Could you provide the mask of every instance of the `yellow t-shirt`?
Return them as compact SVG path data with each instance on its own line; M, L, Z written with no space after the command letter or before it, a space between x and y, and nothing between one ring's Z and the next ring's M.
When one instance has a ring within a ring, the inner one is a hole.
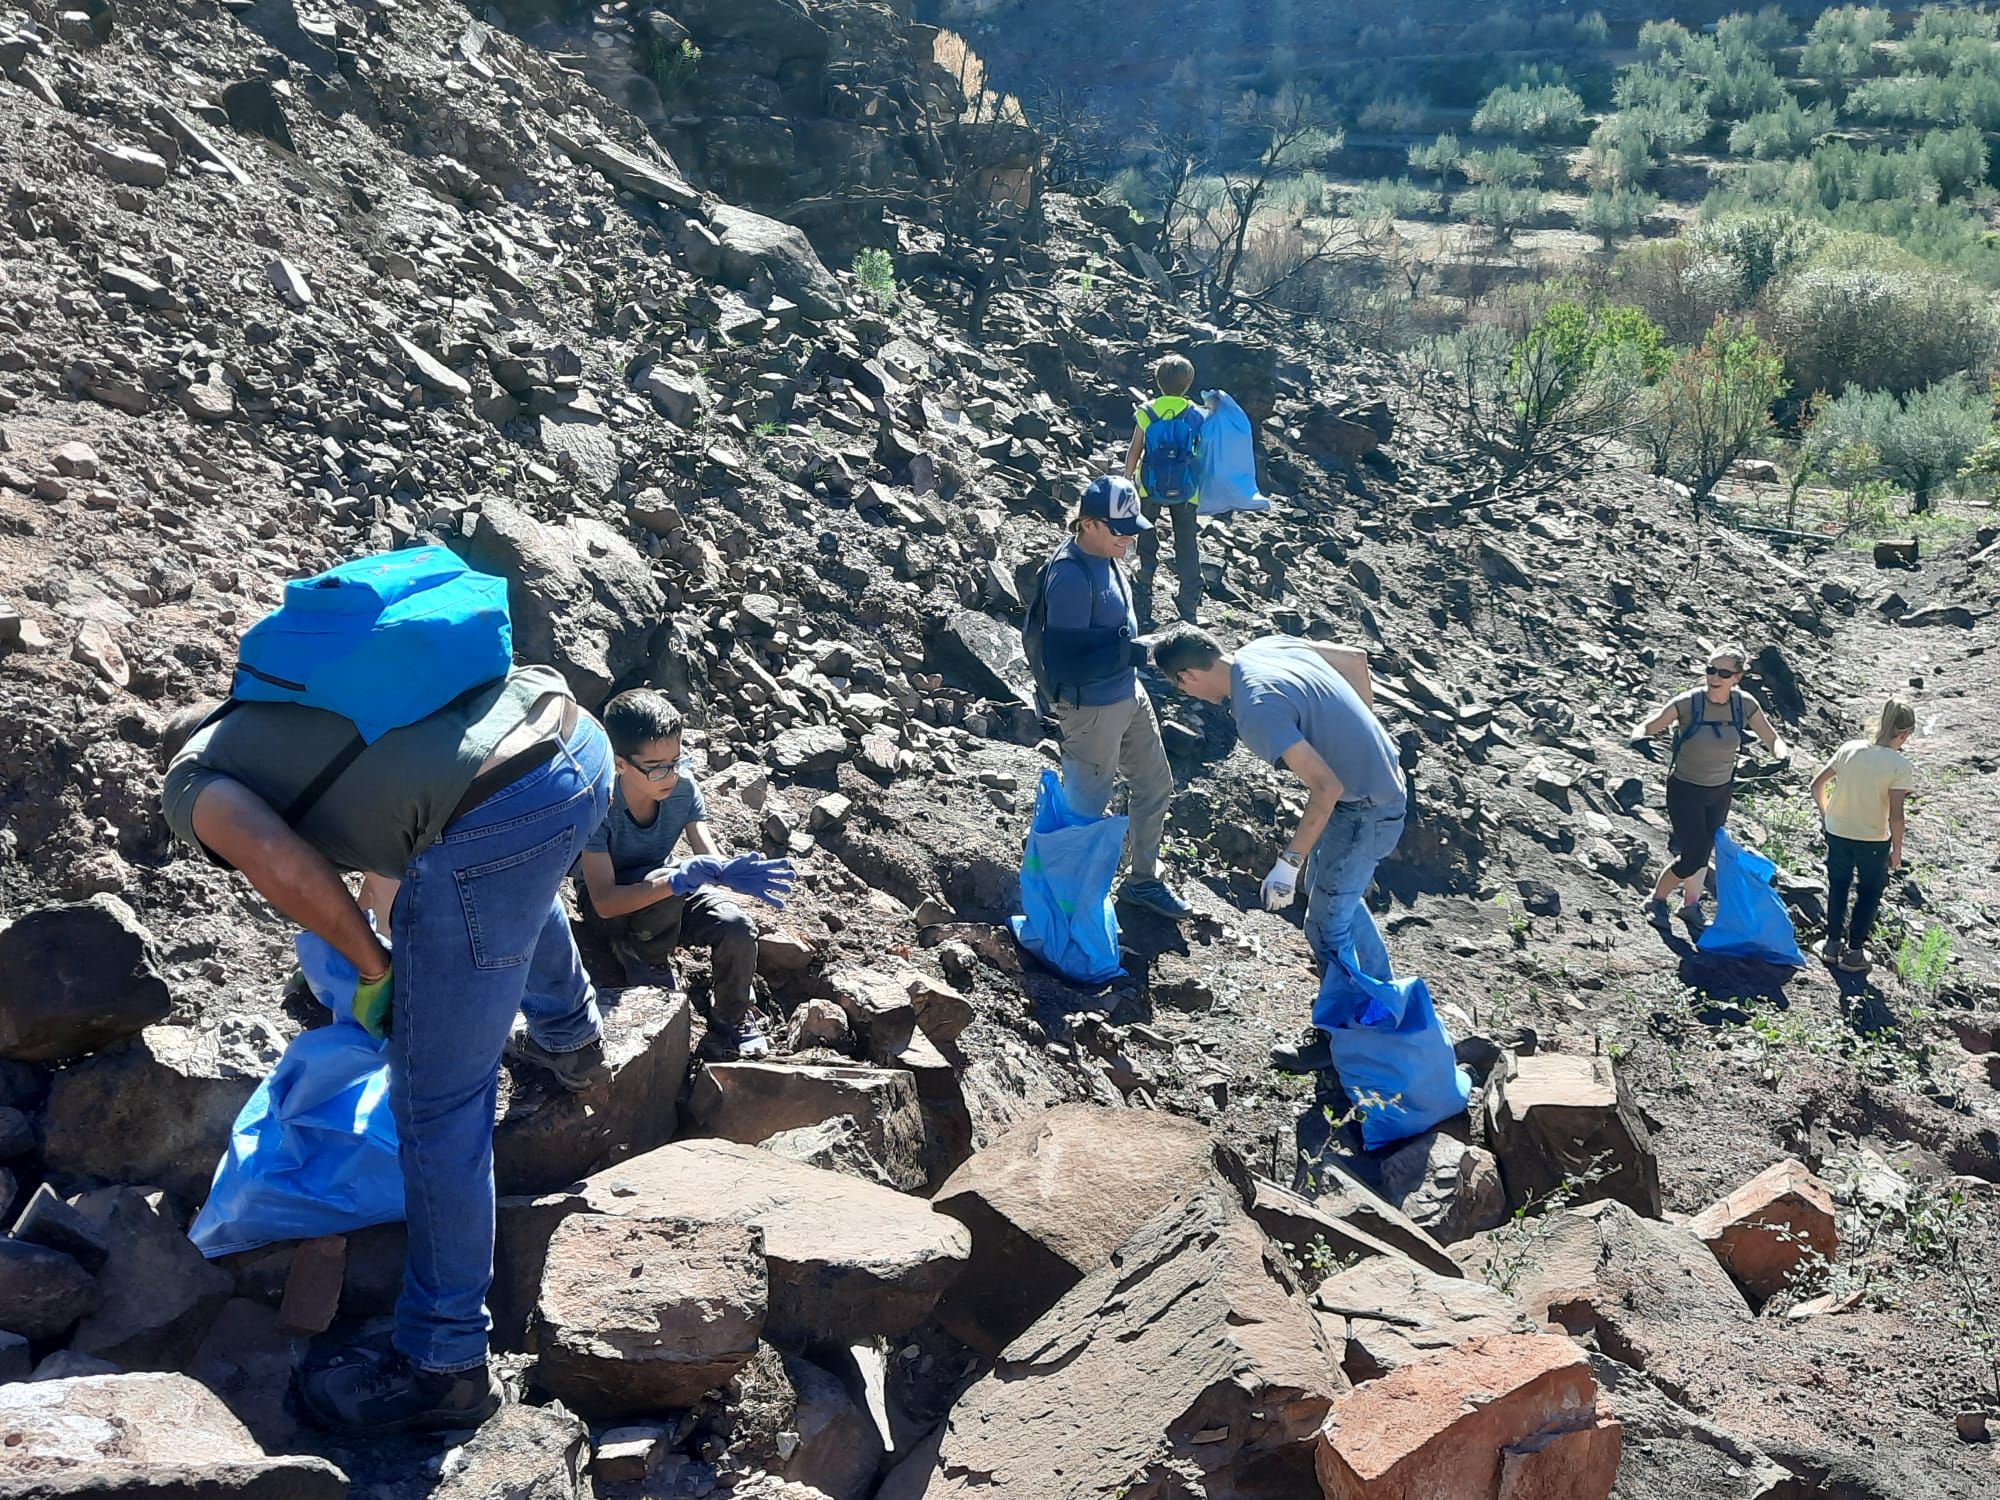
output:
M1828 787L1825 826L1829 834L1857 841L1886 842L1890 840L1889 814L1890 792L1914 789L1914 766L1901 751L1859 740L1843 744L1828 763L1834 778Z

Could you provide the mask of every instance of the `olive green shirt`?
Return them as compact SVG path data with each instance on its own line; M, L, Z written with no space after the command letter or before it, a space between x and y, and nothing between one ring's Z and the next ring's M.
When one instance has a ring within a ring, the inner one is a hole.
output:
M490 753L548 693L568 694L563 678L550 667L518 668L476 695L391 732L367 747L298 823L295 831L337 867L401 879L412 860L438 837ZM246 702L192 736L167 771L161 794L164 816L177 838L200 849L193 827L194 806L203 789L220 777L240 782L276 810L286 808L354 737L353 724L339 715L294 704Z
M1738 757L1751 736L1749 724L1762 709L1757 699L1746 691L1737 689L1742 701L1743 732L1735 730L1731 705L1710 703L1705 693L1699 698L1700 720L1694 723L1687 695L1675 700L1676 731L1685 735L1672 763L1671 774L1681 781L1697 786L1718 787L1732 782Z

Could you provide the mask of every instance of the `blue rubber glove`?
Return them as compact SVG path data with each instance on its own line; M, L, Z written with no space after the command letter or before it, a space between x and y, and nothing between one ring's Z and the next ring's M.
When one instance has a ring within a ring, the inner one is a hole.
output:
M716 856L702 856L689 859L674 868L669 877L669 887L674 894L684 896L705 885L716 884L782 909L795 880L792 863L787 859L767 860L758 856L745 854L726 860Z

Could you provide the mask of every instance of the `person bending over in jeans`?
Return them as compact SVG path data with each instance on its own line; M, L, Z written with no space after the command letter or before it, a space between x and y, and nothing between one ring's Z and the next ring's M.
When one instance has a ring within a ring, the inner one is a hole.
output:
M1678 885L1682 898L1681 918L1697 934L1705 924L1700 905L1716 834L1724 825L1730 808L1737 761L1751 733L1782 761L1791 754L1757 700L1740 686L1748 660L1741 647L1731 646L1714 651L1705 669L1704 685L1669 702L1635 731L1634 738L1644 740L1673 728L1673 751L1664 797L1676 855L1661 875L1645 908L1648 920L1665 931L1673 916L1667 898Z
M1903 752L1917 725L1911 705L1891 697L1882 710L1873 742L1855 740L1843 744L1810 784L1827 838L1828 915L1823 957L1848 973L1866 973L1870 965L1866 948L1889 876L1902 865L1906 801L1915 784L1913 764ZM1855 891L1851 919L1847 913L1850 887Z
M1372 710L1372 682L1365 651L1277 635L1253 640L1230 655L1198 627L1182 626L1170 629L1154 647L1154 664L1177 689L1209 703L1228 705L1243 744L1266 762L1284 765L1305 784L1309 797L1297 828L1261 886L1266 908L1281 911L1294 903L1302 871L1309 889L1304 931L1325 973L1346 962L1372 979L1394 978L1385 945L1364 901L1377 867L1396 847L1404 831L1409 803L1398 751ZM1316 1031L1302 1046L1273 1051L1273 1067L1300 1074L1331 1067L1331 1049L1324 1033Z
M771 1046L752 997L759 934L749 915L715 885L782 907L794 881L790 862L747 855L724 859L707 824L705 802L683 752L681 715L664 695L649 688L620 693L605 705L602 718L614 757L616 781L609 814L586 845L581 862L587 918L608 938L631 984L672 984L671 955L682 945L710 948L712 1007L700 1054L713 1062L763 1057ZM684 836L689 857L674 858Z

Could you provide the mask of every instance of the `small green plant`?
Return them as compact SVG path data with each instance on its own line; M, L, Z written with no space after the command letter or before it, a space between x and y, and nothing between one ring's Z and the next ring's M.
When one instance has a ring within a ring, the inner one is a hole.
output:
M653 51L651 71L654 82L664 100L671 101L682 95L697 78L703 58L702 50L689 38L683 37L677 46L656 46Z
M1610 1174L1609 1153L1599 1154L1578 1172L1567 1174L1552 1191L1516 1209L1506 1224L1494 1232L1480 1270L1481 1278L1501 1292L1512 1292L1524 1272L1533 1264L1540 1245L1554 1232L1561 1211L1577 1200L1582 1191Z
M1765 829L1760 851L1782 870L1792 874L1807 874L1816 862L1814 847L1820 829L1809 802L1794 795L1758 794L1745 799L1746 809Z
M859 287L880 307L886 309L893 307L898 295L898 289L893 259L887 249L871 248L857 252L852 265L852 272Z
M1929 923L1920 937L1906 931L1898 948L1896 964L1898 974L1910 987L1926 995L1935 995L1954 959L1955 938L1941 923Z

